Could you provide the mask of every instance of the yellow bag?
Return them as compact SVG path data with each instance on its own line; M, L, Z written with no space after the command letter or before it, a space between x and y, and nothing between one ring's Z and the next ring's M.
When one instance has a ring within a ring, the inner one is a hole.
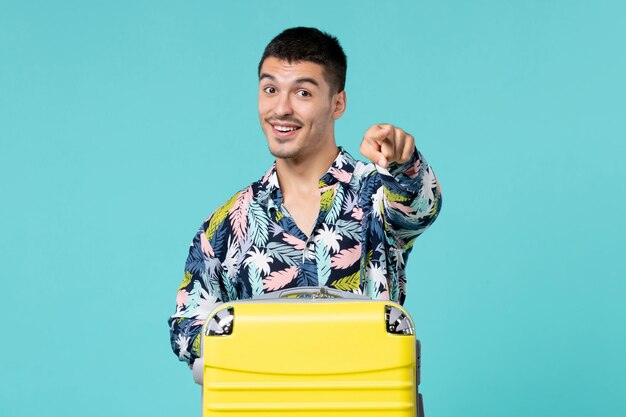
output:
M421 397L418 393L419 375L419 343L415 340L413 323L408 313L400 305L327 288L304 287L267 294L258 298L225 303L213 310L202 331L202 356L194 365L195 380L203 385L203 416L254 417L298 416L359 417L408 417L423 416Z

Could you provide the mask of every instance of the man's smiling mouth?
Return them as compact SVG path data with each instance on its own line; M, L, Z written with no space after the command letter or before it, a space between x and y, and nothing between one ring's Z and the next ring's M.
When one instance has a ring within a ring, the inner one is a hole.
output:
M293 123L289 123L276 121L277 122L268 121L273 130L278 136L283 137L287 137L293 135L297 130L301 129L302 126Z
M289 126L273 125L274 129L275 129L281 132L289 132L294 131L300 128L300 127L293 126Z

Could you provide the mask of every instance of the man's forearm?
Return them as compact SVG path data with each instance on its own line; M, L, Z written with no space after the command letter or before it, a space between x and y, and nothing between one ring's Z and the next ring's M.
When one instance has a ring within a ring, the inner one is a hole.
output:
M382 199L384 208L384 216L386 225L398 241L398 246L403 247L411 244L413 239L423 233L436 218L441 208L441 193L438 181L432 169L416 148L407 162L401 164L391 163L387 169L376 166L381 178L383 189Z
M191 365L195 359L200 356L200 334L204 321L200 320L172 316L169 320L170 328L170 339L173 351L178 356L181 361L185 361Z

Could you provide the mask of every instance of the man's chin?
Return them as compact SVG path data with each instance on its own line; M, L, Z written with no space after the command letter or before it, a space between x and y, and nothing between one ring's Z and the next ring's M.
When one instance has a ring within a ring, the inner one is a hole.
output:
M272 150L270 147L270 152L275 158L282 159L291 159L295 158L299 156L299 153L295 151L291 152L286 150L280 149L282 150Z
M300 157L303 151L299 148L290 146L287 144L279 144L273 143L268 146L270 152L275 158L284 159L290 159Z

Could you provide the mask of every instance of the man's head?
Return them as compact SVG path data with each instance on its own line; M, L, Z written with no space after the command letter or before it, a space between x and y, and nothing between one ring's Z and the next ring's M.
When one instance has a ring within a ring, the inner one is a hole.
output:
M341 46L336 38L315 28L296 27L285 30L274 38L266 47L258 66L258 72L260 76L263 63L270 56L289 63L312 62L323 66L325 79L331 87L331 94L343 91L345 87L347 64L346 56Z
M279 159L309 160L323 154L328 154L336 149L334 134L334 122L345 112L346 98L344 89L346 64L346 58L336 38L311 28L293 28L282 32L268 44L259 65L259 95L258 105L260 122L268 141L270 152Z

